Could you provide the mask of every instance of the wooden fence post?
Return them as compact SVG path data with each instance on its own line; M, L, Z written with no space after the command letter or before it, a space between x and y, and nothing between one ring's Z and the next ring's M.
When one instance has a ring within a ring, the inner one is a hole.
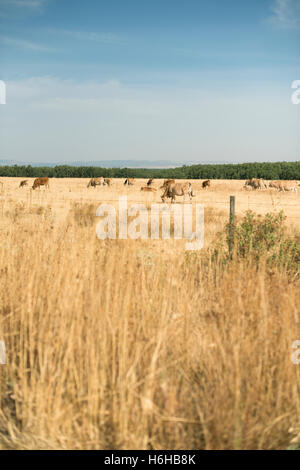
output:
M229 232L228 243L230 259L232 259L233 254L234 238L234 233L235 213L235 196L230 196L230 207L229 226Z

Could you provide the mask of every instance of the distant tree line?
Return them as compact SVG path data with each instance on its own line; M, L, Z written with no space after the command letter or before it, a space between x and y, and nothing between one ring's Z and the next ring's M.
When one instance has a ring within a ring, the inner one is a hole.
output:
M249 179L255 177L270 180L282 179L283 180L300 180L300 161L298 162L253 163L233 164L203 164L164 169L121 168L106 168L87 166L75 166L61 165L53 167L39 167L12 165L14 166L0 166L0 176L5 177L40 177L45 176L59 178L87 178L103 176L103 177L120 178L134 177L137 178L164 178L187 179Z

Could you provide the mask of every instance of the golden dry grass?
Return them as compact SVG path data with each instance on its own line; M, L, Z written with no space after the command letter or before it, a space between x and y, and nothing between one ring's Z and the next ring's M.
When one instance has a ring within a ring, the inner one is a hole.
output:
M195 182L196 200L205 204L205 248L201 252L189 253L184 250L184 241L98 240L95 235L95 209L101 201L117 200L119 194L127 194L129 201L158 202L160 193L144 195L139 190L146 180L132 188L124 188L121 181L114 181L112 188L86 188L87 180L50 180L50 191L30 192L29 188L16 189L21 178L3 178L4 186L0 203L0 338L6 342L7 365L0 365L0 448L29 449L278 449L296 445L300 436L300 367L291 362L292 342L300 338L300 309L299 280L292 281L285 271L274 268L270 271L262 260L258 268L253 264L235 260L224 267L221 260L212 257L217 233L227 223L229 194L236 194L238 218L255 202L260 213L284 208L291 234L299 227L299 196L270 192L249 194L241 189L242 182L215 181L210 190L202 191L199 182Z

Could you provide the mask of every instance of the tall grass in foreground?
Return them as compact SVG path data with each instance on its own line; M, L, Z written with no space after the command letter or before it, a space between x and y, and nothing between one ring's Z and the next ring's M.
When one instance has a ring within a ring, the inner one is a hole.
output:
M243 225L239 228L237 252L232 262L228 262L224 240L200 253L176 252L171 242L98 241L88 208L82 224L78 206L67 222L54 226L50 216L36 212L20 223L13 216L0 231L0 338L6 342L7 365L0 365L0 448L139 449L270 449L297 446L300 423L300 367L291 362L292 342L300 338L300 303L297 253L287 267L281 262L271 262L268 247L257 255L257 237L249 244L249 227L245 228L247 235L242 238Z

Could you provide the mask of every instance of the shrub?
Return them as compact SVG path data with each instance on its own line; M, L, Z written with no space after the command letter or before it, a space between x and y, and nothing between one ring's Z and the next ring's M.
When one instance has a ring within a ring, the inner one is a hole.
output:
M267 263L270 267L276 266L280 269L284 269L296 276L299 276L300 262L300 234L293 237L287 233L287 229L285 223L286 217L282 211L276 214L268 213L264 216L258 215L248 211L240 223L235 226L234 236L235 240L235 258L253 260L258 264L262 257L266 257Z

